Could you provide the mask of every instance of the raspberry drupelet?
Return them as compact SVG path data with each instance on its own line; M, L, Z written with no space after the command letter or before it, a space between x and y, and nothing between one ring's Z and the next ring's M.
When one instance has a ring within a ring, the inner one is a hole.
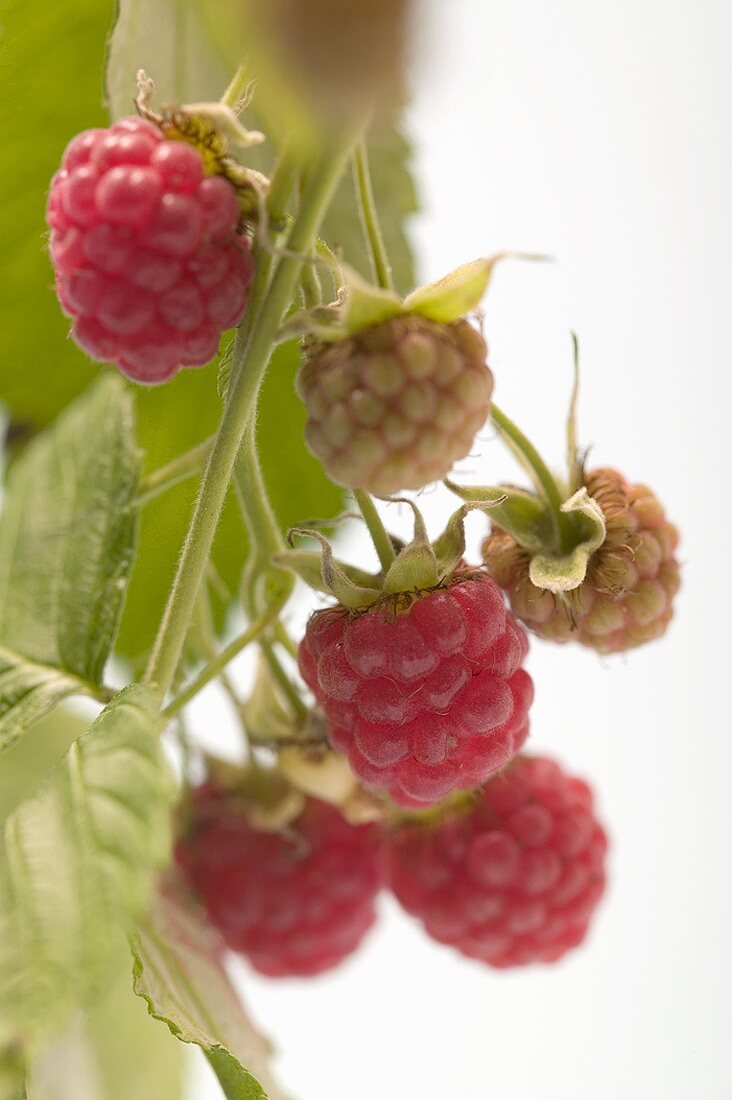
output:
M386 321L334 344L313 346L298 377L298 389L307 409L306 441L335 482L385 496L403 489L418 489L442 477L470 451L476 433L488 417L494 378L486 363L487 349L481 334L465 319L443 325L413 314Z
M673 615L673 600L680 586L680 570L676 554L679 538L676 528L669 522L659 501L648 487L630 483L616 470L602 468L586 473L584 482L589 494L603 510L607 531L605 542L591 557L585 579L577 589L558 595L535 586L529 577L530 555L507 533L496 526L484 543L484 560L490 573L507 594L514 613L539 637L558 642L577 641L602 653L624 652L663 636Z
M355 950L375 920L375 899L383 884L384 858L381 829L374 825L351 825L332 807L311 797L298 817L279 833L254 828L241 808L209 783L194 791L191 824L177 844L176 859L190 885L201 898L211 920L232 950L242 953L256 970L271 977L311 976L334 967Z
M134 381L153 384L167 381L182 366L202 366L216 356L221 334L239 322L245 307L253 270L249 241L237 231L240 213L236 191L229 181L218 175L205 175L201 153L182 140L167 140L155 124L143 118L123 118L107 129L85 131L72 140L52 181L47 206L51 254L58 296L65 313L73 319L72 338L94 360L114 363Z
M388 846L390 886L404 908L421 922L431 937L493 967L504 968L534 963L553 963L584 940L592 914L604 891L607 838L594 813L592 793L583 781L567 775L553 760L520 756L478 794L474 802L447 812L442 819L405 822L392 832Z
M387 791L398 805L429 807L456 790L475 788L504 766L524 743L528 733L528 712L533 696L532 680L522 667L528 648L526 634L505 606L500 590L488 576L470 573L448 586L427 591L407 600L406 609L388 600L354 616L341 606L314 613L299 649L300 671L326 713L331 747L347 755L355 773L368 788Z

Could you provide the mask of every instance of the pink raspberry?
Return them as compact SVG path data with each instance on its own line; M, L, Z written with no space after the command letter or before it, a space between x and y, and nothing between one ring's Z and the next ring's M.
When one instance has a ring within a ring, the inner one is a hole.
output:
M245 955L255 969L271 977L312 976L335 966L356 949L375 920L375 900L383 881L383 849L380 830L375 825L351 825L331 806L310 798L301 814L281 833L256 830L234 800L206 784L194 791L192 827L177 845L176 858L191 886L201 896L210 918L230 948Z
M604 891L607 838L594 813L591 789L581 780L569 776L551 759L520 757L488 784L477 802L452 811L439 821L411 821L396 828L391 837L388 855L390 886L404 908L420 920L431 937L491 966L501 968L557 960L584 940L591 916Z
M385 601L355 616L340 606L315 613L310 620L298 653L301 673L325 711L332 747L348 756L353 770L367 787L386 790L402 806L430 806L456 790L476 787L505 765L524 743L528 732L527 714L533 697L533 683L522 667L528 648L526 635L506 607L497 585L484 574L472 574L446 587L422 593L404 608L399 601Z
M140 118L124 118L108 129L88 130L75 137L65 151L61 167L52 180L47 207L51 257L56 274L57 293L64 312L73 319L72 336L92 359L114 362L130 379L149 384L167 381L182 366L202 366L216 356L221 333L240 321L253 271L248 240L237 232L240 211L235 188L221 176L204 174L204 163L197 149L183 141L166 140L157 125Z

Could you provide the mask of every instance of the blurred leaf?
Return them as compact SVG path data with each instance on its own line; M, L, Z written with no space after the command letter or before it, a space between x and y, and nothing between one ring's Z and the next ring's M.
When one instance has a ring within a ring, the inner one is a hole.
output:
M203 1050L231 1100L282 1100L282 1094L270 1074L269 1063L271 1052L268 1042L258 1033L246 1015L222 965L223 944L190 904L180 897L167 894L160 897L149 918L138 927L133 939L135 990L147 1003L150 1014L168 1025L172 1033L183 1042L196 1044Z
M104 987L120 934L148 905L153 871L168 859L170 843L169 810L174 788L159 742L161 723L151 691L136 685L119 694L71 748L39 792L10 815L4 826L4 843L0 856L0 1033L35 1039L63 1025L75 1004L87 1001Z
M0 647L0 754L11 748L27 729L47 714L61 701L71 695L88 693L90 689L89 685L59 670L35 664Z
M88 724L83 717L68 706L56 707L55 711L32 726L32 736L17 742L3 757L0 775L0 826L14 809L27 799L34 795L48 774L59 762L71 745L84 731Z
M0 525L0 640L10 649L39 664L63 670L95 684L100 681L116 632L135 543L136 515L134 504L140 467L133 434L132 402L122 381L108 374L75 403L53 427L33 442L11 470Z
M101 67L115 0L3 0L0 27L0 81L3 104L3 138L0 144L0 233L6 277L0 299L0 401L8 406L13 420L34 430L47 424L99 372L67 337L69 322L61 313L52 289L53 277L45 246L45 200L49 181L71 136L82 129L103 124Z
M114 29L110 38L107 63L106 84L110 113L114 118L133 112L132 99L136 92L136 72L142 67L154 81L156 88L156 104L200 102L218 100L228 84L231 75L202 17L197 0L118 0L118 13Z
M183 1094L184 1051L166 1032L153 1024L139 999L132 991L129 952L123 942L113 981L85 1014L79 1013L60 1037L34 1058L29 1076L27 1100L178 1100Z

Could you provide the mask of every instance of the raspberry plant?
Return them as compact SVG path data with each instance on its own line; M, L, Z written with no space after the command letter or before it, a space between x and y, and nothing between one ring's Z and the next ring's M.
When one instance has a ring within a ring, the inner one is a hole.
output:
M111 1032L136 1053L127 1096L145 1095L153 1065L165 1097L182 1095L174 1044L148 1014L205 1053L229 1099L283 1096L270 1070L268 1045L252 1027L226 974L226 947L268 977L312 977L353 953L376 920L378 892L389 888L434 939L494 968L554 962L583 940L604 888L606 839L588 786L550 760L525 754L534 686L526 668L529 632L548 643L576 641L604 653L625 652L665 633L679 584L678 535L653 492L612 470L588 469L577 441L575 398L569 416L567 471L556 476L519 427L493 402L494 376L478 311L498 258L472 260L433 284L418 287L402 225L415 204L398 117L408 25L406 0L346 5L336 26L324 1L212 5L206 19L193 5L182 25L165 3L146 10L121 0L106 62L107 117L100 117L82 77L60 68L51 152L22 149L28 174L28 263L17 268L26 310L40 322L37 348L3 346L7 476L0 519L0 750L7 754L0 792L0 1083L4 1096L38 1100L54 1072L52 1046L60 1040L104 1070ZM243 749L236 765L207 755L187 732L186 708L216 678L235 704ZM449 476L488 420L527 470L530 486L459 484ZM413 493L441 480L460 500L444 531L431 539ZM331 539L360 518L373 541L379 571L336 559ZM315 592L306 629L294 638L290 615L296 576ZM415 534L406 544L389 533L386 517L398 501L413 509ZM246 647L258 651L257 673L248 686L234 682L228 665ZM466 546L465 518L473 510L486 516L483 548ZM90 15L80 32L99 53L106 29ZM39 229L46 194L47 250ZM58 304L47 291L51 262Z

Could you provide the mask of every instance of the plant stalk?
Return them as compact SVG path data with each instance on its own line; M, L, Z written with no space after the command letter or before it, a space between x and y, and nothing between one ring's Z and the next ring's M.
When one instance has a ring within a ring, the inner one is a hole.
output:
M500 432L523 457L534 473L538 485L541 489L550 509L557 548L563 550L567 529L568 518L562 510L563 499L557 482L537 449L512 420L493 403L491 409L491 418Z
M373 192L366 140L362 138L356 146L353 156L354 180L360 216L365 237L368 245L374 273L380 287L387 290L394 290L392 270L384 242Z
M320 158L309 181L299 214L288 240L289 254L280 260L268 292L246 342L241 331L237 334L231 380L225 408L203 476L193 516L182 550L176 574L146 673L146 682L156 683L162 700L169 691L178 665L202 580L244 432L254 414L261 383L278 330L295 293L302 268L302 256L310 253L319 227L346 166L355 135L350 135L331 146Z
M371 496L364 489L354 489L354 495L355 499L366 523L383 570L386 572L394 561L396 556L393 545Z

